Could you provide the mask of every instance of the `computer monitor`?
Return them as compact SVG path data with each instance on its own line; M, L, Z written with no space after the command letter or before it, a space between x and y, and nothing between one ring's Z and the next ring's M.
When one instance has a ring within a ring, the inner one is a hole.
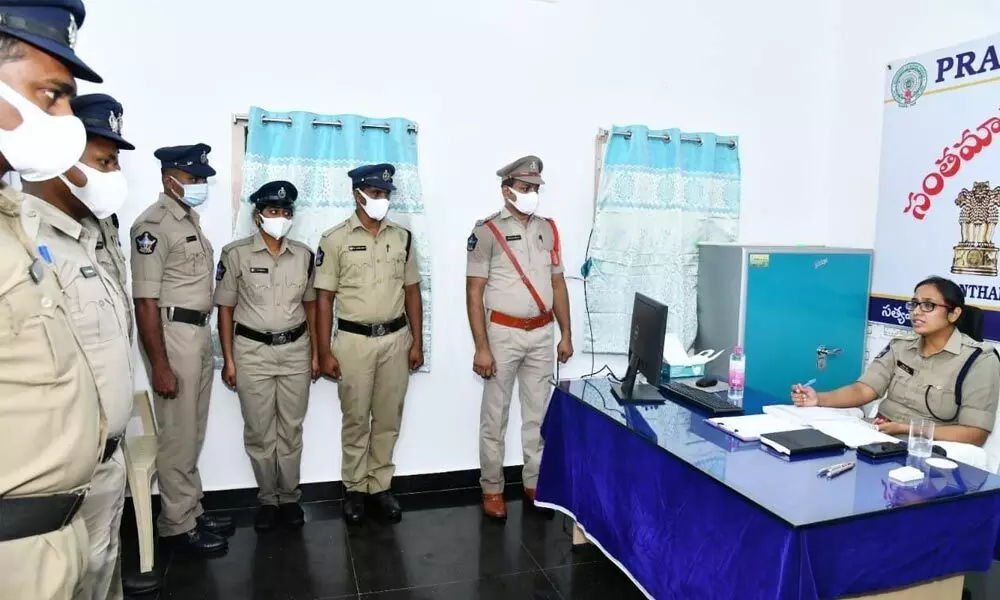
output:
M633 307L629 348L629 363L627 371L620 384L612 384L612 393L618 401L624 404L651 403L661 403L666 400L659 390L663 357L663 349L666 332L668 312L668 306L636 292ZM647 384L636 384L636 375L641 372L647 380Z

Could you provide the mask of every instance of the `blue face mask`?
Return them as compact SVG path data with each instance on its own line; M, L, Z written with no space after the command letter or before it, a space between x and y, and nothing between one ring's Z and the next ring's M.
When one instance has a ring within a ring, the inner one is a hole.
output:
M175 178L171 178L183 188L184 194L179 200L190 207L198 207L206 201L208 193L208 183L190 184L183 184Z

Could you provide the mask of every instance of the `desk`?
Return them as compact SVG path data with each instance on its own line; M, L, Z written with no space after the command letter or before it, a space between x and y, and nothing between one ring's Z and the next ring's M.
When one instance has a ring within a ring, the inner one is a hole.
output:
M854 452L789 461L762 450L759 443L744 443L704 423L704 415L669 401L662 405L641 407L618 405L606 380L561 381L555 390L542 429L545 445L537 494L538 503L570 515L588 535L650 598L691 600L717 598L797 600L846 597L936 582L930 598L941 599L960 596L962 572L987 570L997 552L1000 531L1000 478L966 465L950 471L936 471L915 489L889 485L887 473L902 462L869 463L859 460L855 469L830 481L815 475L820 467L855 458ZM748 414L759 413L764 405L782 401L747 389L744 402Z

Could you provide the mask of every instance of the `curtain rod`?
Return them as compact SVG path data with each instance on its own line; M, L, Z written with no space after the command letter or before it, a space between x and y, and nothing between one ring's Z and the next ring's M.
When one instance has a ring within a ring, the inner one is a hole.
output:
M681 135L680 142L691 142L699 145L703 143L702 137L694 136L687 136ZM717 138L717 143L721 145L725 145L731 148L736 148L736 141L732 139ZM671 138L669 134L665 135L646 134L648 138L662 140L666 142L670 142ZM618 131L613 132L614 135L621 135L627 139L631 139L632 133L631 129L630 130ZM606 139L613 133L608 130L604 129L599 129L599 137Z
M292 124L292 118L285 118L262 116L261 123L280 123L290 125ZM380 129L386 131L391 131L391 125L387 123L362 123L361 128ZM312 123L313 127L320 126L331 126L339 128L343 126L342 121L326 121L314 119ZM249 115L245 114L235 114L233 117L233 123L245 122L249 123ZM415 125L409 125L408 132L416 134L419 128Z

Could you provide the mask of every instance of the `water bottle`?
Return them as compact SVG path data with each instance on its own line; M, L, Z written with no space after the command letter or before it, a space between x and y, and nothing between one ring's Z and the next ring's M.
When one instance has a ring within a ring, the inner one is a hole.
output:
M745 383L745 356L742 346L737 345L731 354L729 362L728 395L729 401L737 406L742 406Z

